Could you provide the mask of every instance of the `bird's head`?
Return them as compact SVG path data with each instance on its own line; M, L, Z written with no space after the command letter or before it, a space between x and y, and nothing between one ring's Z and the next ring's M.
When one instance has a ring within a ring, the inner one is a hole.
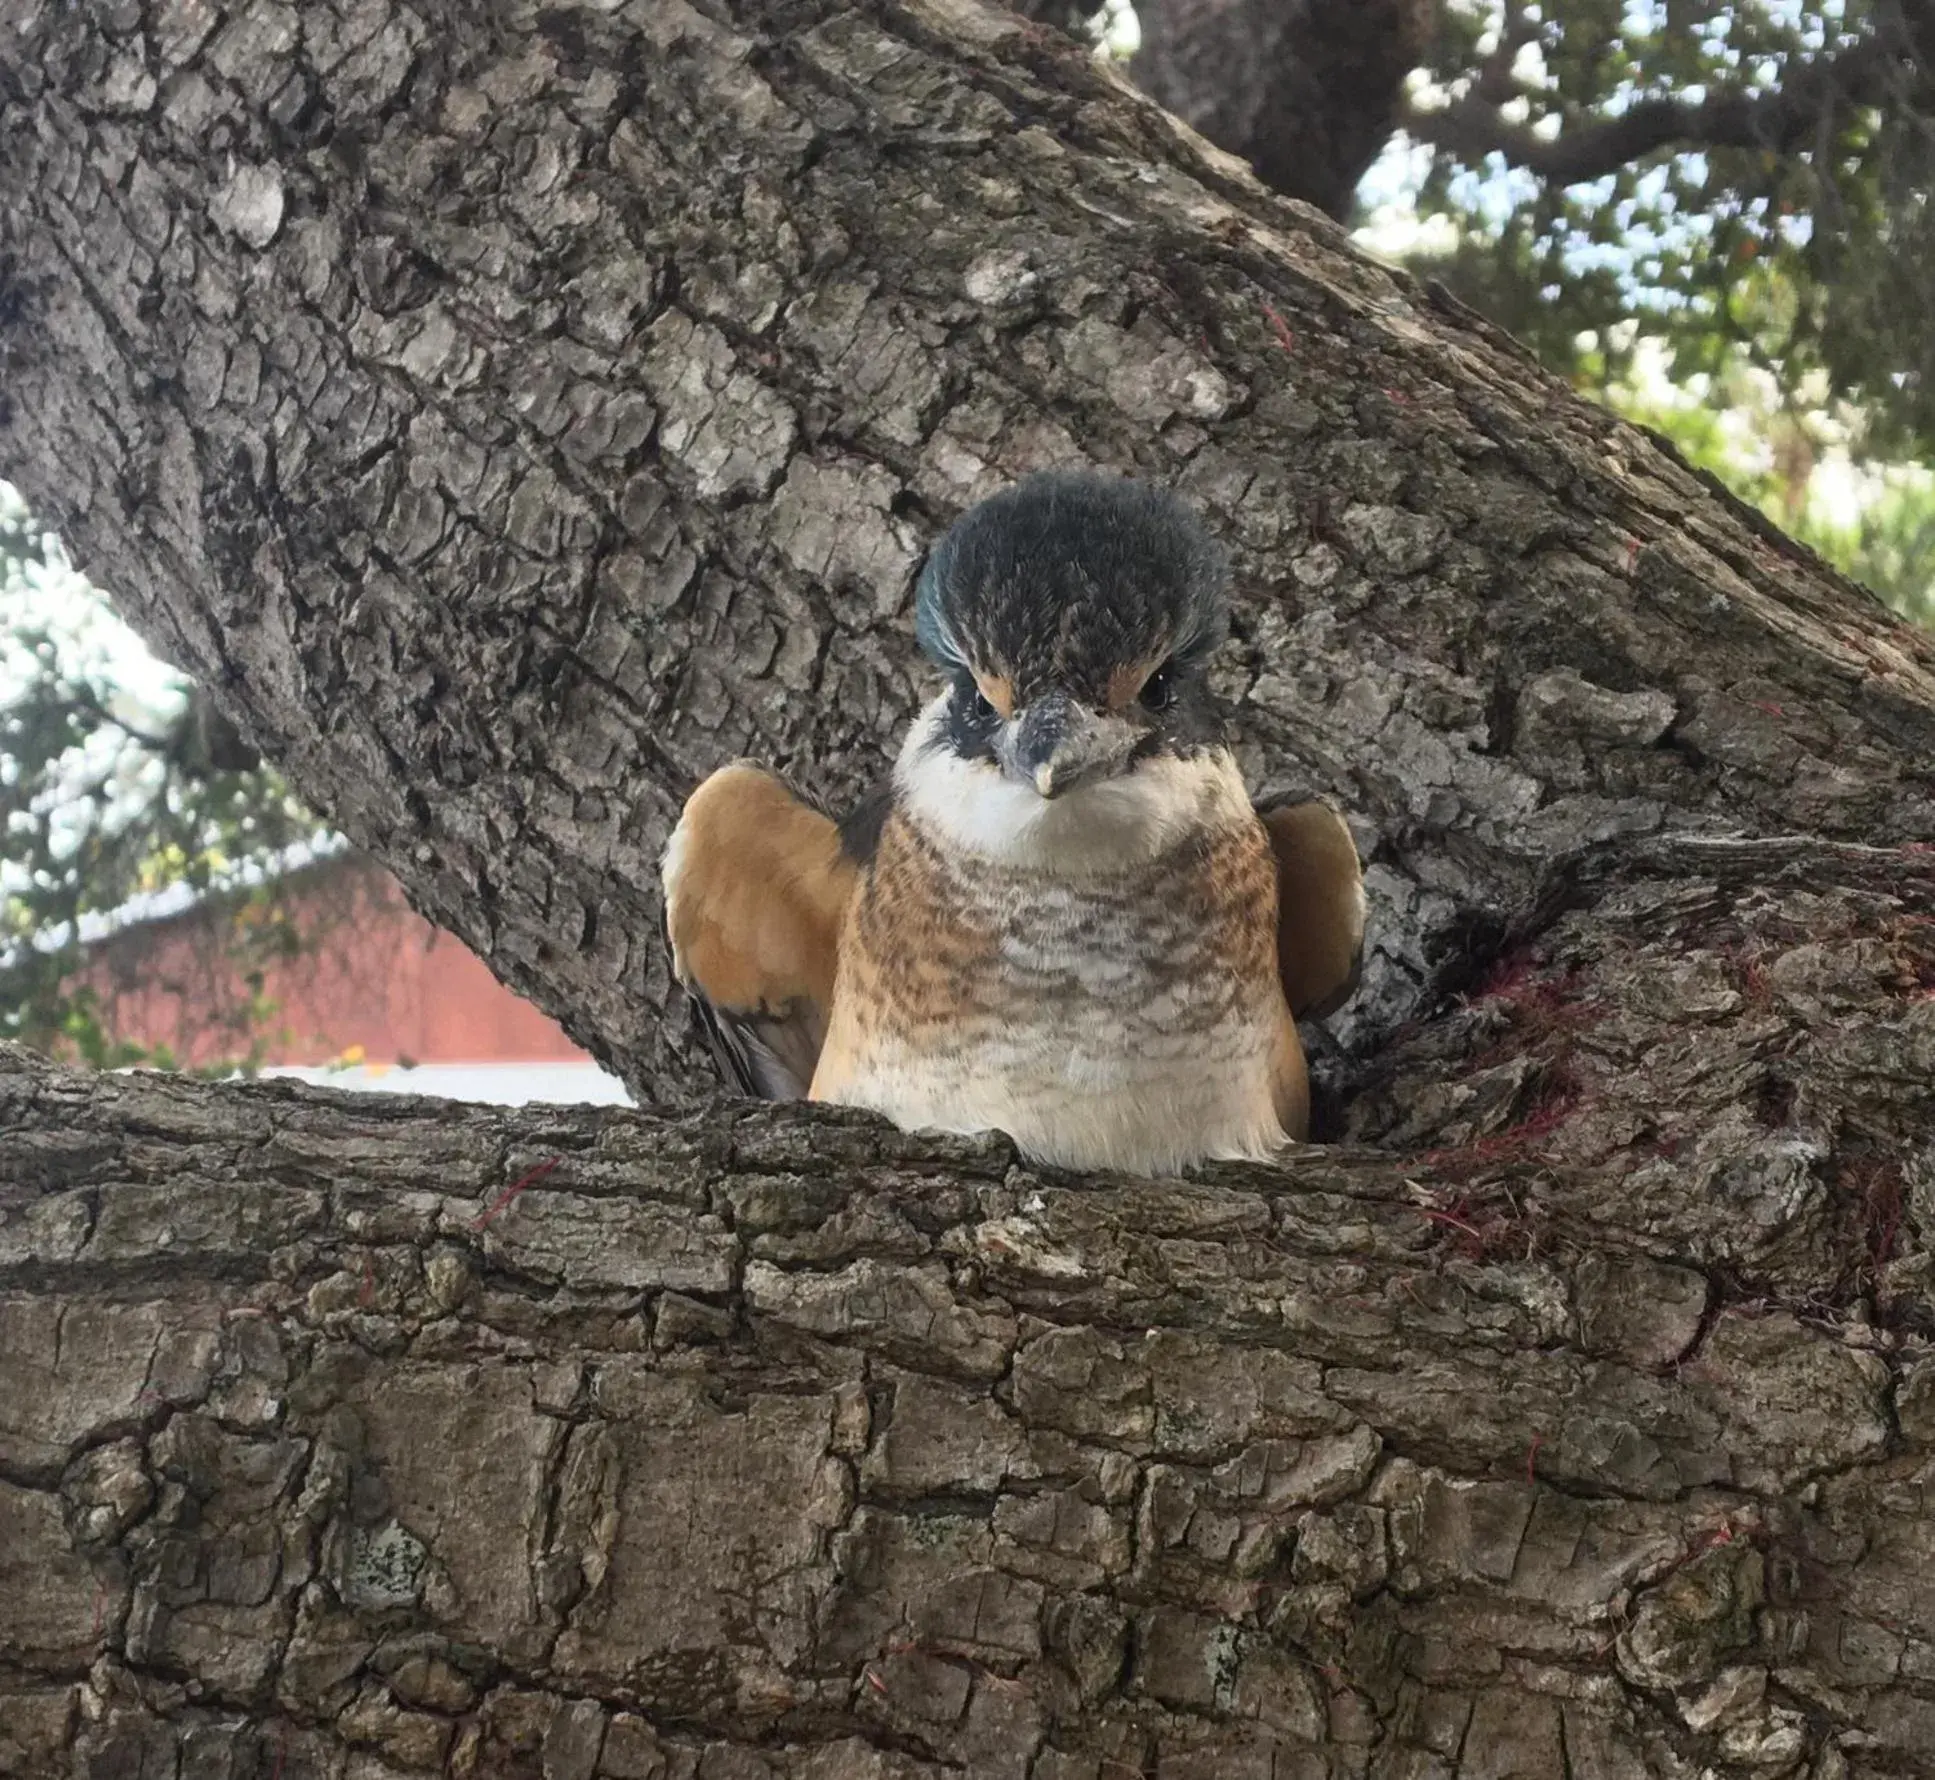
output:
M948 677L947 691L925 712L910 751L926 760L930 802L953 801L955 814L943 824L998 853L1024 840L1071 839L1078 828L1177 826L1210 777L1229 777L1223 714L1206 681L1207 661L1226 633L1227 558L1193 511L1174 494L1151 484L1093 473L1049 472L1032 476L970 510L934 548L919 584L915 614L921 647Z

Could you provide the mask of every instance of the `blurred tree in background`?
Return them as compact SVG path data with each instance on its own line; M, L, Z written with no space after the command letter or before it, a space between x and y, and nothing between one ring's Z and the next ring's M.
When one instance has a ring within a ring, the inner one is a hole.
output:
M259 1054L272 1009L260 999L263 966L301 942L268 865L319 834L282 783L205 700L141 650L96 592L65 568L58 550L0 484L0 878L0 1035L98 1064L174 1061L115 1039L101 985L88 970L88 942L108 930L110 915L156 904L164 894L207 897L225 914L196 999L219 1028L229 1061L246 1066Z
M1367 228L1368 237L1529 343L1551 368L1669 434L1682 449L1904 611L1935 620L1922 541L1935 527L1935 489L1920 468L1935 450L1935 339L1920 296L1935 271L1935 0L1699 4L1684 0L1139 0L1131 77L1278 188ZM1811 484L1828 461L1866 468L1820 493ZM1066 10L1030 0L1037 17Z
M1327 210L1529 343L1552 369L1646 424L1902 611L1935 623L1935 340L1921 296L1935 270L1935 0L1699 5L1684 0L1171 0L1020 0L1043 24L1100 35L1142 87L1285 192ZM115 1042L82 964L85 921L176 884L226 896L244 984L260 984L259 961L301 942L277 902L271 865L318 830L208 703L166 675L130 685L130 641L100 642L112 620L0 491L0 1033L112 1063L140 1054ZM257 998L219 1010L246 1062L272 1013Z
M1876 454L1925 456L1935 436L1935 337L1904 294L1935 260L1927 200L1935 167L1935 107L1912 5L1891 3L1617 4L1445 5L1431 53L1411 85L1400 122L1428 153L1419 211L1449 220L1458 236L1445 273L1555 365L1620 372L1641 338L1667 344L1675 383L1743 363L1765 369L1795 402L1833 395L1858 414L1862 448Z

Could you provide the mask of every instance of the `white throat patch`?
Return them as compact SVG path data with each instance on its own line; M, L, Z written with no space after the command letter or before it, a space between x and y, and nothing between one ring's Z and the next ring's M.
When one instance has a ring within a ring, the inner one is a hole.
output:
M1255 820L1235 759L1226 748L1215 748L1185 759L1159 755L1124 775L1080 785L1050 800L1011 778L993 760L963 760L939 739L948 695L943 693L923 709L910 731L895 768L895 784L904 810L939 841L999 864L1074 877L1118 871L1153 861L1189 836Z

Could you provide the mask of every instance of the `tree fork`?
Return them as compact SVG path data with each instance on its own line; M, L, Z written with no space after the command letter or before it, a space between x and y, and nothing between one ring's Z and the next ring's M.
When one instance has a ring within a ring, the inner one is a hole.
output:
M1929 647L1761 532L1645 440L1208 153L1064 37L974 5L564 8L371 6L350 25L264 1L237 11L84 15L46 4L18 13L0 135L9 290L7 466L89 570L330 818L394 869L415 901L646 1093L704 1074L676 1019L653 891L657 842L698 774L737 752L764 756L837 802L874 778L921 691L905 626L912 565L939 524L1025 469L1078 456L1178 482L1234 546L1242 592L1227 672L1259 791L1325 791L1363 820L1382 938L1344 1039L1359 1049L1429 1005L1471 946L1536 900L1553 861L1603 838L1702 820L1881 839L1930 833Z
M807 1109L494 1112L0 1065L1 1341L0 1737L16 1771L324 1772L930 1774L1595 1774L1935 1773L1935 1541L1920 1505L1930 1450L1935 651L1637 433L1206 148L1056 35L972 4L280 7L15 7L0 60L1 466L91 571L316 805L654 1104L698 1084L658 934L654 858L680 797L710 765L753 752L836 802L877 774L919 696L906 608L919 551L962 506L1031 467L1080 458L1175 481L1233 544L1241 591L1225 676L1256 789L1328 792L1361 823L1376 948L1327 1064L1338 1146L1186 1182L1059 1181L1019 1171L1001 1141L941 1144Z

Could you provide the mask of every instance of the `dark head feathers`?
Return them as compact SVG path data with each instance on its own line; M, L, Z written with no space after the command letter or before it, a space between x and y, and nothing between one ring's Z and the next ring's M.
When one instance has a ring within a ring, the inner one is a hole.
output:
M967 512L934 548L919 583L916 608L917 633L924 652L950 673L976 670L1008 678L1023 702L1047 684L1058 683L1084 696L1101 697L1111 674L1126 664L1170 660L1192 666L1219 644L1226 630L1227 557L1193 510L1174 494L1153 484L1093 472L1053 471L1032 475Z

